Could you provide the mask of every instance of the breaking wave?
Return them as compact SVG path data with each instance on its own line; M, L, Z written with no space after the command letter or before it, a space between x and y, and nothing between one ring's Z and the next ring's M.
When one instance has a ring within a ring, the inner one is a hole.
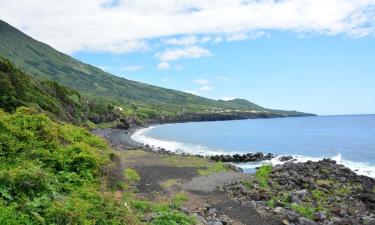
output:
M185 143L171 140L162 140L151 137L146 134L156 126L151 126L147 128L141 129L134 133L131 138L136 141L145 145L149 145L151 148L158 149L163 148L172 152L179 153L184 153L200 155L206 156L213 155L219 155L223 154L232 155L237 153L242 155L243 153L233 151L233 152L221 149L210 149L208 146ZM336 155L331 157L313 157L298 155L288 154L291 155L296 162L317 161L321 160L324 158L329 158L336 161L337 163L342 164L355 172L360 175L364 175L375 178L375 165L363 162L356 162L344 159L340 153ZM280 155L270 160L266 160L261 162L251 163L232 163L241 168L246 172L252 172L258 167L264 164L269 163L273 165L279 165L285 163L279 160L282 155Z

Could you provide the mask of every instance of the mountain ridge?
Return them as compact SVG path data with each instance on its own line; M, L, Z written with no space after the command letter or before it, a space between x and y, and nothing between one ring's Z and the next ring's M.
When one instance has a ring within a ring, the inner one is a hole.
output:
M3 21L0 20L0 56L8 59L18 67L28 73L39 78L52 80L79 91L84 95L92 95L106 98L117 101L122 106L126 106L142 113L144 118L154 118L160 116L174 117L182 113L209 112L249 111L258 111L281 114L279 116L286 116L309 115L294 111L286 111L267 109L259 106L246 100L231 102L219 101L198 96L183 92L147 84L118 77L104 71L100 69L75 59L54 49L48 45L38 41L27 35Z

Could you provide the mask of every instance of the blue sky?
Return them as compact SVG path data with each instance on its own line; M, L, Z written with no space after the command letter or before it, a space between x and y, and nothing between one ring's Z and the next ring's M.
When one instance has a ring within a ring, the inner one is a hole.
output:
M199 95L215 99L230 98L245 98L263 106L281 109L293 109L321 114L342 114L375 113L375 40L371 37L356 39L349 38L345 36L319 36L299 37L292 33L271 32L269 36L255 39L204 45L210 49L211 55L197 59L184 59L171 63L171 69L156 69L159 62L154 53L162 50L164 46L156 47L151 50L136 53L122 54L80 52L73 54L74 57L88 63L98 66L111 73L125 78L174 89L193 92ZM157 46L159 41L155 40L153 44Z
M210 98L217 99L244 98L266 107L281 109L291 109L324 115L341 114L375 113L375 0L211 0L166 0L160 1L138 0L66 0L62 1L26 0L0 0L0 18L33 37L84 62L92 64L118 76L160 86L193 93Z

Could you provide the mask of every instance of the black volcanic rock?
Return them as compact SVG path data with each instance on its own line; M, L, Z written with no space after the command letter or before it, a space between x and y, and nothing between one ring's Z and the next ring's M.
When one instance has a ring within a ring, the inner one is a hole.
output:
M220 188L226 192L235 199L245 204L254 204L258 210L265 214L271 214L279 218L282 224L293 224L297 225L310 224L326 225L330 224L335 225L351 224L349 225L375 224L375 179L366 176L358 175L345 166L338 164L334 161L329 159L325 159L318 162L295 163L291 161L273 167L269 174L260 178L257 176L249 180L237 181L229 183Z
M211 160L219 162L235 162L239 163L248 162L257 162L267 160L269 160L275 157L273 154L269 153L265 155L263 153L259 152L257 153L249 153L241 155L237 154L233 155L215 155L210 157Z

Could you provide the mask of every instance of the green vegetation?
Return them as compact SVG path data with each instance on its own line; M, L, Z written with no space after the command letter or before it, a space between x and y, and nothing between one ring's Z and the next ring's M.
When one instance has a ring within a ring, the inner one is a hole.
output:
M268 164L266 164L257 169L256 174L256 178L259 184L259 186L264 188L268 187L268 185L269 175L272 170L272 165Z
M172 202L176 205L180 205L184 202L185 202L189 199L188 195L184 192L180 192L180 193L175 194L172 199Z
M163 161L169 165L179 167L195 167L197 168L197 172L199 175L206 176L215 173L228 171L230 170L224 163L220 162L211 162L204 158L193 156L167 155L169 156L161 156Z
M136 204L136 200L125 186L112 185L111 178L116 177L117 182L135 182L141 178L133 169L124 169L120 158L112 152L101 138L91 135L87 130L70 125L57 122L31 108L21 107L11 114L0 111L0 224L140 224L145 212L152 204L152 211L158 215L150 222L156 224L163 224L163 222L171 224L193 224L192 218L176 210L176 206L187 198L182 194L177 195L167 203L159 204L147 202L143 204Z
M186 120L193 120L197 117L193 113L200 113L199 117L203 117L207 118L211 113L219 113L225 115L231 115L237 110L251 113L251 110L263 111L267 115L271 113L279 115L303 115L302 113L291 111L276 111L263 108L248 101L239 99L230 101L217 101L182 92L140 83L115 76L93 66L83 63L57 51L46 44L36 41L3 21L0 21L0 56L8 59L18 67L29 74L42 79L46 79L55 81L61 84L79 91L85 96L94 96L106 99L123 108L126 115L135 115L141 120L152 119L175 120L182 117Z
M161 202L151 202L138 199L133 192L136 184L141 178L135 169L126 168L120 153L115 154L102 139L90 134L86 129L71 125L75 124L90 128L118 126L125 129L129 127L129 119L133 124L152 119L167 121L226 118L241 113L239 119L254 116L272 116L305 115L297 112L271 110L263 108L245 100L217 101L189 94L132 81L117 77L65 55L44 44L33 39L0 20L0 216L0 224L142 224L147 215L154 215L148 222L155 225L194 224L196 219L181 212L180 208L183 202L189 199L186 193L179 193ZM191 165L197 168L198 174L205 175L228 170L224 163L212 163L197 157L186 158L178 156L162 158L167 163L182 166ZM266 173L259 175L260 182L268 177Z
M199 175L203 176L207 176L211 174L222 172L229 171L229 170L224 163L220 162L219 162L212 164L204 169L200 169L197 171Z
M108 115L119 119L123 116L122 112L119 112L111 102L102 100L97 98L91 98L83 97L76 91L61 85L53 81L40 81L39 79L35 78L14 67L9 61L0 57L0 107L9 112L14 111L17 107L24 106L34 107L49 114L49 115L65 121L76 123L85 124L89 127L94 127L96 126L90 119L100 123L104 120L95 119Z
M293 203L290 205L293 210L307 218L312 219L315 212L317 211L315 207L312 206L307 204L305 205L299 205L295 203Z
M134 183L138 182L141 178L137 171L131 168L126 168L124 172L125 177L129 182Z
M330 187L328 186L332 185L333 181L329 180L316 180L316 184L319 186L324 187Z
M176 211L171 211L173 212L159 212L156 217L151 223L151 225L188 225L193 224L195 223L195 219L192 217L190 217L180 212Z
M25 108L19 108L15 113L10 115L0 111L0 196L1 208L0 221L4 224L10 224L16 222L22 224L52 223L61 224L92 224L125 223L131 219L128 210L121 206L121 202L116 201L111 193L99 192L101 172L101 168L110 161L110 151L104 141L92 135L85 130L66 124L61 124L54 122L45 115L38 114L36 110Z
M326 199L327 196L326 195L323 191L316 189L315 189L311 191L312 196L315 200L319 201L323 199Z
M196 224L196 219L183 213L179 211L182 203L188 200L188 196L183 192L176 194L170 199L160 202L151 202L140 200L135 200L131 201L130 205L138 211L138 216L142 217L145 215L152 215L153 219L150 222L150 224L155 225L181 225L181 224L185 225L189 225Z
M181 181L176 179L168 179L164 181L159 185L164 189L169 189L173 187L176 187L181 186Z
M357 181L351 182L346 182L338 181L328 178L331 176L323 176L309 180L310 183L302 182L290 189L281 178L289 179L288 175L284 175L283 173L277 170L271 177L272 165L263 165L262 167L258 168L254 177L241 181L241 183L249 193L249 196L262 196L262 199L254 199L264 201L269 208L274 208L278 206L291 210L307 218L313 219L314 214L318 212L324 212L327 217L333 216L332 212L338 205L336 204L345 204L349 205L352 200L347 198L349 196L354 196L364 189L362 184ZM331 172L328 167L321 170L325 174L330 174ZM336 202L344 199L350 202L338 203ZM298 192L303 190L303 196L298 193Z
M267 206L271 208L275 208L275 206L276 204L274 199L272 198L270 199L266 202Z

